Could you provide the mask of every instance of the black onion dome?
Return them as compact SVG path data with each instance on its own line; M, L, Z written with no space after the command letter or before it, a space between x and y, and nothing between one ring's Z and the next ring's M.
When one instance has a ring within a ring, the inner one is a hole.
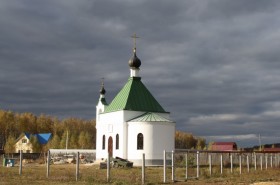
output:
M104 87L104 83L102 83L100 91L100 94L105 95L106 91Z
M141 65L141 61L136 55L136 50L134 47L134 53L132 57L129 61L128 63L131 68L139 68Z

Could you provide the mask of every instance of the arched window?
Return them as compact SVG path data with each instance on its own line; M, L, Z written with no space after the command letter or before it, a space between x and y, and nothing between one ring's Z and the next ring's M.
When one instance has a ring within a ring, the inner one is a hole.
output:
M137 136L137 150L143 150L144 144L144 140L142 132L141 134L140 132Z
M102 142L102 148L104 151L105 147L105 135L103 135Z
M119 134L116 134L116 150L120 149L119 148Z

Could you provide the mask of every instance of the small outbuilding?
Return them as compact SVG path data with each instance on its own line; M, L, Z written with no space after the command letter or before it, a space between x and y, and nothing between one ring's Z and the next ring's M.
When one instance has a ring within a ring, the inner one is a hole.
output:
M212 145L212 150L217 151L233 151L237 150L237 144L234 142L214 142Z
M36 137L38 142L40 145L44 145L47 144L51 137L51 133L41 133L35 134L23 133L17 140L16 144L15 145L15 152L19 152L22 151L24 153L33 153L33 147L31 142L30 141L31 137Z

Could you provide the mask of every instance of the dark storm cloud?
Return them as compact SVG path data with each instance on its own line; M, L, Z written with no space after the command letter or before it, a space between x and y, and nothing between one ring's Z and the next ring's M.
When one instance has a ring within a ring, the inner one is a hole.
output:
M142 61L141 72L142 80L176 122L177 129L207 137L208 141L215 140L235 140L241 145L258 144L258 135L261 134L265 142L279 142L279 136L275 130L279 130L280 101L279 97L280 83L279 43L280 36L279 11L280 5L278 1L255 0L241 1L222 0L200 1L142 1L132 2L123 0L113 1L82 1L66 0L56 1L52 0L46 1L26 0L0 1L0 76L1 108L15 111L51 114L60 118L69 117L94 118L101 78L105 78L106 97L109 103L127 80L129 73L127 63L132 54L132 41L129 37L135 32L141 37L137 41L137 55Z

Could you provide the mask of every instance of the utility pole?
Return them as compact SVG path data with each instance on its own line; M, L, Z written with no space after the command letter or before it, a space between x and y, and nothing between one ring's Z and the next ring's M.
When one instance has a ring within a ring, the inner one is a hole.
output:
M262 149L261 138L261 134L259 134L259 151L263 150Z
M68 130L67 130L66 143L66 151L68 148Z

